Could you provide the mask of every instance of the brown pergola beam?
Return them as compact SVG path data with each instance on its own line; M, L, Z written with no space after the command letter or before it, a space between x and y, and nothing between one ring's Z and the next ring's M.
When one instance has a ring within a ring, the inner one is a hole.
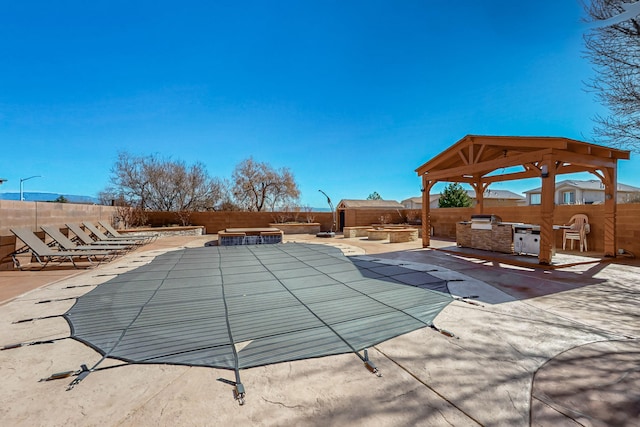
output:
M471 175L478 173L485 174L489 173L497 169L522 165L540 160L543 156L552 154L552 149L546 149L512 156L503 157L492 160L469 165L461 166L448 169L430 172L424 171L422 174L418 168L419 175L427 175L430 180L446 180L456 176Z

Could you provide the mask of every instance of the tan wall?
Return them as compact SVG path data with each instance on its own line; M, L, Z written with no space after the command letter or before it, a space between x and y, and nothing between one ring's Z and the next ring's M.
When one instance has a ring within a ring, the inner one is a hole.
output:
M0 200L0 235L11 235L10 227L27 227L37 231L41 225L62 225L69 222L94 221L101 220L110 220L116 208L109 206L62 203Z
M110 220L116 209L109 206L38 202L25 202L0 200L0 260L15 250L15 239L9 229L13 227L27 227L38 232L40 225L57 225L61 227L68 222ZM199 212L193 214L190 221L192 225L204 226L207 234L214 234L225 228L256 227L267 227L274 221L278 214L273 212ZM554 224L566 224L572 215L579 213L587 213L591 225L591 232L588 239L590 250L604 251L604 205L562 205L555 208ZM640 256L640 223L637 219L640 215L640 204L618 204L617 223L617 246ZM473 212L473 208L442 208L429 211L434 236L455 239L456 222L469 220ZM345 226L363 226L379 223L381 216L388 215L391 223L400 223L408 210L382 209L347 209L345 213ZM485 209L485 213L498 215L506 222L539 223L541 211L539 206L501 207L496 206ZM163 226L178 223L175 213L159 212L149 212L149 221L151 226ZM333 219L331 212L314 212L314 221L321 223L321 231L330 231ZM559 230L556 234L556 246L562 247L562 234ZM4 259L0 264L0 268L10 266L10 260ZM305 214L300 215L301 220L305 220Z
M554 216L554 224L567 224L572 215L579 213L586 213L592 228L588 238L589 250L604 251L604 205L560 205L555 207ZM640 204L622 204L617 206L617 242L618 248L622 248L640 256L640 223L637 219L640 215ZM430 218L434 236L455 239L456 222L469 220L474 210L470 208L445 208L430 211ZM485 213L498 215L505 222L519 222L531 224L540 224L541 206L524 206L522 207L493 207L489 209L485 209ZM562 246L562 231L555 232L557 248Z
M44 202L35 202L0 200L0 269L11 268L11 260L4 258L16 249L16 237L11 233L10 228L17 227L29 228L33 231L40 231L41 225L56 225L62 228L65 223L104 220L110 221L116 209L110 206Z
M225 211L223 212L196 212L191 215L190 220L190 225L204 226L207 234L214 234L221 230L228 228L246 228L267 227L278 218L278 212L249 212ZM178 221L175 213L169 212L148 212L149 224L156 227L176 224ZM314 222L321 223L321 231L330 231L332 225L333 217L332 212L313 212ZM299 221L306 221L306 213L300 213Z
M341 227L362 226L381 223L381 217L385 216L388 220L387 223L399 223L404 222L404 213L405 209L364 209L360 208L358 209L345 209L345 220Z
M589 250L604 251L604 205L557 205L554 214L554 224L567 224L572 215L579 213L584 213L588 215L591 226L591 232L588 238ZM640 203L622 204L617 206L617 242L618 248L624 248L640 257L640 222L636 219L640 217ZM456 222L469 220L474 212L474 208L439 208L430 210L430 219L433 236L456 239ZM541 215L541 205L527 205L525 206L485 206L484 213L497 215L505 222L517 222L531 224L539 224ZM391 217L391 223L400 223L400 216L396 210L346 209L344 226L365 226L380 222L380 216L387 214ZM562 247L562 231L555 232L557 247ZM401 214L405 215L409 210L403 209Z

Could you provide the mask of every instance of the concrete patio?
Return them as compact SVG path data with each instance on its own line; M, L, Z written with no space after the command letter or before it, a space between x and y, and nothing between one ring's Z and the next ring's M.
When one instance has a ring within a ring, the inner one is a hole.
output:
M637 290L640 267L638 261L594 262L552 269L510 265L498 259L482 259L471 254L422 249L419 242L395 243L362 239L320 239L310 235L287 235L284 240L335 245L345 253L389 265L399 265L447 278L451 292L472 302L454 301L437 316L434 324L455 334L454 338L424 328L369 348L369 356L384 375L380 378L368 372L354 354L348 354L278 364L242 370L243 382L247 389L246 404L240 407L232 397L232 387L218 379L234 380L230 371L207 368L166 365L125 365L92 373L74 389L66 391L71 378L45 382L38 381L56 372L79 369L81 364L93 365L101 356L88 347L69 338L69 324L61 316L14 324L19 320L61 315L74 304L74 299L121 272L140 266L159 254L181 247L198 247L215 240L215 235L166 237L120 259L91 270L50 269L34 272L0 272L0 346L61 338L53 343L21 347L0 352L0 372L4 381L0 393L0 412L3 425L219 425L238 424L261 425L423 425L427 426L468 425L548 426L553 425L637 425L640 421L640 310ZM452 243L431 241L434 246L448 247Z

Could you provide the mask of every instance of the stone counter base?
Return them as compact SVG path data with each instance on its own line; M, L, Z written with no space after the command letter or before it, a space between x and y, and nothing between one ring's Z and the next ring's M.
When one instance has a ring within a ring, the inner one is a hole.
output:
M456 241L458 246L505 253L514 253L513 236L513 229L511 225L493 224L491 229L486 230L482 229L472 229L470 223L458 223L456 226Z

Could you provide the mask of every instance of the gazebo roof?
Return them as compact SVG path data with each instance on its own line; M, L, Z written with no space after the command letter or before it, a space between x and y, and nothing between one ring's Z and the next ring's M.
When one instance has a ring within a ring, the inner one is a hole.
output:
M468 135L415 170L419 176L425 175L429 180L463 182L477 182L480 177L486 183L536 177L541 176L539 165L543 158L550 156L558 161L557 174L591 171L605 167L613 167L618 159L630 159L629 151L621 150L562 137L516 136L492 136ZM520 171L510 172L506 174L493 174L502 168L522 167Z

